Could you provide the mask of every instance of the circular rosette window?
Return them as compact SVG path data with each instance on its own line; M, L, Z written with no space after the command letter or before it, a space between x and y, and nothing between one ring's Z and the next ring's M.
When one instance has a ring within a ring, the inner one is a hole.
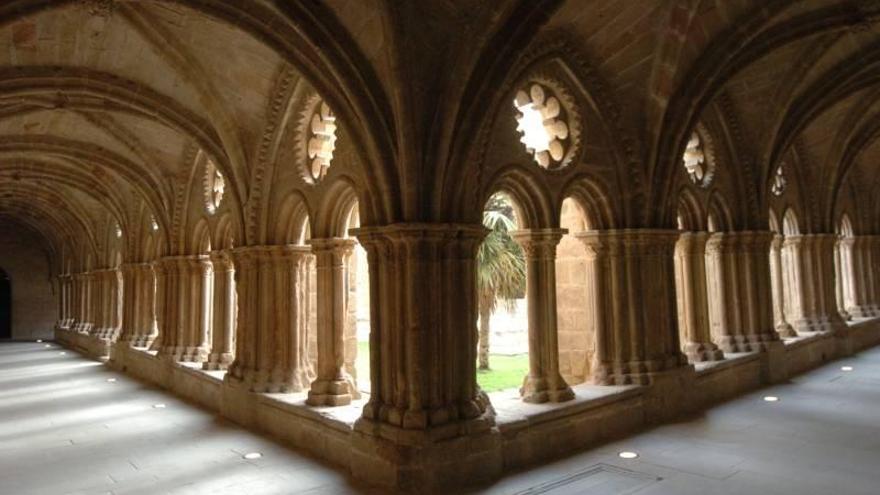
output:
M781 196L784 192L787 185L787 181L784 174L783 167L780 165L777 169L772 180L771 185L771 193L775 196Z
M691 182L696 185L702 187L708 187L712 181L715 171L715 161L711 142L708 138L708 134L704 130L692 132L688 141L682 157L682 162L685 170Z
M525 88L518 91L514 99L514 105L516 112L517 130L521 136L520 140L539 166L546 169L558 169L570 163L576 147L576 125L572 124L571 114L562 101L564 97L561 90L554 90L546 84L532 82Z
M226 186L224 177L211 159L207 158L205 161L205 168L204 189L206 210L211 214L215 213L220 206L224 196Z
M310 183L316 184L326 176L332 163L337 141L337 122L335 114L323 99L315 95L307 100L302 116L300 127L300 149L304 156L301 156L303 177Z

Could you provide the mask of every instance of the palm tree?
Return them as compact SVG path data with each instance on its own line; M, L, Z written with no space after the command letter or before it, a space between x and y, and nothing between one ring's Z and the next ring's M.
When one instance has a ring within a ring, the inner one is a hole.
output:
M479 369L489 369L490 321L492 314L496 311L499 300L512 310L516 299L523 294L526 279L524 257L521 249L508 233L516 228L513 218L513 210L506 198L500 195L494 195L490 199L484 212L483 224L490 230L478 251L478 277L479 315L480 319L478 361Z

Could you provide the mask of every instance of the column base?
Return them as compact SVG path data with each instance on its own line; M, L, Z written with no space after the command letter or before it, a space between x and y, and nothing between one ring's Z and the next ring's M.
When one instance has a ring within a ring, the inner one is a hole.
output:
M205 347L166 346L159 349L158 356L161 358L178 362L186 362L201 363L207 360L209 350Z
M702 343L692 342L685 345L685 354L690 362L694 363L699 362L707 362L724 360L724 353L718 346L713 343Z
M234 356L230 353L214 353L212 352L203 364L203 369L215 371L218 370L227 370L234 360Z
M854 306L846 309L846 311L850 316L852 318L870 318L876 316L876 314L870 306Z
M275 370L271 371L244 369L232 364L224 380L231 386L256 393L295 393L302 392L308 389L314 375L309 369L301 368L293 370ZM205 369L212 369L207 367L209 363L205 363ZM331 405L345 405L343 404L327 404Z
M308 393L307 404L314 406L341 406L350 404L353 399L358 399L360 396L353 381L349 377L339 380L317 380L312 383Z
M523 401L529 403L563 402L574 399L574 393L561 377L557 379L555 384L550 384L548 379L543 377L534 377L530 375L526 375L522 386L519 391Z
M407 429L364 418L358 419L352 432L351 471L354 477L370 484L404 492L432 493L437 492L454 493L464 486L490 481L500 476L503 470L502 440L499 430L495 428L493 414L488 412L479 418L454 422L438 427L415 430Z
M154 333L153 335L136 335L132 337L129 341L129 346L137 348L149 348L152 344L156 337Z
M651 385L653 375L661 372L674 371L680 368L692 367L687 361L686 355L678 353L669 356L665 359L658 359L646 361L635 361L624 363L597 363L593 370L593 383L600 385Z
M773 343L780 342L779 336L775 331L771 333L740 335L729 335L721 337L718 344L719 348L725 353L761 352Z
M788 322L779 323L775 328L776 333L782 338L793 338L798 336L794 328Z

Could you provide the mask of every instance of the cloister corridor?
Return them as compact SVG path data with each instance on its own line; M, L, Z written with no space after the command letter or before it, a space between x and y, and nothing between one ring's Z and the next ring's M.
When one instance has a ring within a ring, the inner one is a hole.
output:
M0 344L0 493L13 495L76 494L359 494L380 493L356 485L339 470L245 430L217 416L55 344L20 342ZM767 495L799 494L874 495L880 482L880 423L880 349L874 348L823 366L780 385L760 389L676 423L651 429L545 465L511 474L488 487L457 493L578 495L611 494L760 494ZM620 459L618 452L637 452L637 459ZM256 451L263 457L251 460L242 457ZM777 396L779 402L764 402L764 396Z

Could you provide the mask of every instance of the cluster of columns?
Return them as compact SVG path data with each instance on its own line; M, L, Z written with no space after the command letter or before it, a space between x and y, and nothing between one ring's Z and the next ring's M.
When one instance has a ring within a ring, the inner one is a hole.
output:
M309 246L258 246L211 252L207 255L168 256L151 263L126 263L119 268L59 276L60 295L58 329L84 333L131 347L154 349L160 358L178 362L202 363L205 370L227 370L226 383L254 392L308 392L308 404L334 406L347 404L361 396L349 371L353 366L353 357L346 352L346 337L354 331L354 294L348 266L356 241L344 237L309 240ZM317 341L316 351L310 356L310 341Z
M842 284L848 313L869 316L880 314L877 271L880 255L880 235L840 239L831 235L779 236L767 231L715 233L636 229L574 233L585 249L590 327L595 329L596 356L591 360L593 381L602 384L647 384L658 374L685 367L688 361L722 360L724 353L761 351L792 331L841 331L835 289L835 245L839 253L837 267L852 274ZM359 394L346 365L345 339L352 304L346 262L356 242L349 238L309 240L309 246L255 246L200 255L166 257L152 263L125 264L118 270L102 270L62 276L59 327L114 340L122 327L121 342L134 347L152 346L165 359L203 363L205 369L228 369L227 384L254 392L307 392L309 405L346 405ZM353 230L366 250L369 259L372 330L370 335L372 392L363 412L363 420L408 429L424 429L450 422L484 418L489 403L476 385L476 252L486 231L479 225L401 224ZM575 396L559 373L555 281L555 251L565 229L534 229L513 232L526 258L530 360L521 395L528 402L563 401ZM309 341L317 340L317 355L310 356Z
M846 333L844 318L850 315L861 317L879 316L878 267L880 248L880 236L839 237L832 234L782 235L761 231L748 232L683 232L678 239L675 254L675 274L678 302L678 324L683 340L683 348L691 362L720 360L725 353L760 351L778 340L809 332Z
M59 277L59 318L56 326L61 329L91 335L100 340L115 341L118 337L122 327L123 284L120 272L116 269L105 269L73 274L65 274Z
M841 238L838 243L836 263L836 268L839 275L838 290L838 305L844 317L866 318L880 316L880 283L877 272L874 267L880 266L880 236L855 236Z
M123 312L122 331L119 341L136 348L148 348L158 334L158 326L156 320L155 303L156 281L152 263L134 263L121 265L122 282L126 292L123 301Z

